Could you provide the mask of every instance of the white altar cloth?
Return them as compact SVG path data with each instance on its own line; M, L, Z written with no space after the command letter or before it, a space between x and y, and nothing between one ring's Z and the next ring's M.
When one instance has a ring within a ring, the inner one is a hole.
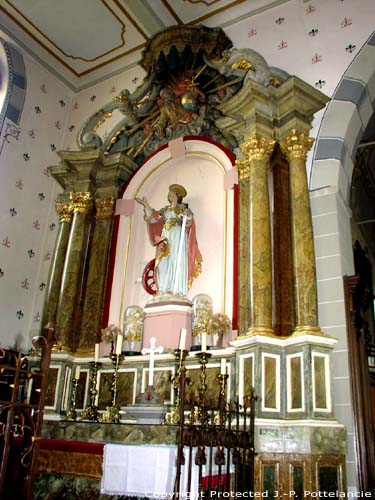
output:
M108 444L104 446L103 465L103 474L101 484L101 493L113 495L123 495L154 498L162 500L172 500L176 471L177 446L159 445L130 445ZM191 453L192 464L189 493L187 494L188 489L189 451L188 447L184 448L185 465L181 466L180 485L179 495L181 499L198 500L199 468L194 464L197 448L192 448ZM208 479L208 466L202 465L202 479ZM212 478L218 473L218 467L212 463ZM209 449L205 448L208 462L209 460ZM230 471L234 471L233 464Z
M164 445L146 446L139 446L108 444L104 446L103 467L103 473L100 492L113 495L118 494L133 496L143 496L153 498L161 498L170 499L173 495L176 472L176 463L177 447ZM181 478L181 492L186 489L185 485L186 481L184 467L182 467ZM197 477L193 477L192 484L192 491L198 491L198 484Z

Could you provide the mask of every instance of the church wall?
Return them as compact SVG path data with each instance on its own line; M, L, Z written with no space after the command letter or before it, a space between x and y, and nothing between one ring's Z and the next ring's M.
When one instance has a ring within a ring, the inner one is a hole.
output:
M69 120L69 125L74 127L73 133L67 133L65 138L64 149L78 150L77 139L78 132L87 118L95 113L102 106L110 102L119 94L121 90L126 89L131 93L141 84L146 73L139 65L110 78L89 88L75 94ZM97 132L103 139L112 129L115 123L119 121L118 117L122 116L118 111L118 115L114 112L113 118L106 120L104 124L100 126Z
M356 482L354 462L353 429L353 418L351 408L351 396L349 386L349 370L346 331L346 325L342 275L353 274L352 250L350 228L350 216L346 203L336 192L335 188L326 188L312 193L311 204L312 208L316 255L316 267L317 271L319 323L323 332L339 341L333 350L333 386L335 415L338 421L346 426L348 437L347 470L348 487L354 486Z
M366 41L373 29L372 21L374 12L373 2L366 0L360 2L360 10L358 1L352 0L329 2L324 0L306 1L291 0L282 5L250 17L237 24L224 28L236 48L249 47L261 54L270 66L275 66L297 76L313 86L321 79L324 85L316 85L324 93L332 95L340 77L346 70L352 59ZM352 53L345 49L349 45L356 46Z
M30 348L32 336L39 333L43 302L54 245L58 227L58 220L55 214L54 205L59 188L46 170L47 166L58 163L57 151L62 148L67 127L72 94L67 88L38 63L19 48L16 49L23 55L26 74L26 95L19 125L6 119L0 134L0 211L1 215L0 256L0 315L2 319L2 328L0 336L0 345L7 347L17 346L25 350ZM5 34L0 34L5 41L9 40Z
M375 89L373 72L375 57L374 38L370 38L369 43L364 47L346 73L325 113L316 147L311 180L312 196L311 203L314 225L319 301L319 310L320 326L324 332L338 339L333 354L334 366L335 413L338 420L346 425L348 432L347 476L349 488L356 488L356 471L354 451L354 439L349 378L348 355L342 276L354 274L351 227L350 188L356 150L359 141L374 110Z
M54 201L58 191L57 184L44 173L45 168L58 162L57 154L51 150L51 143L58 149L77 149L76 134L85 119L125 88L133 91L142 80L145 71L138 67L113 77L73 96L68 90L29 56L25 55L28 85L19 138L6 143L2 132L0 148L1 188L0 202L2 217L1 251L0 306L4 327L1 336L1 345L13 345L16 338L25 349L30 345L30 339L39 329L44 290L42 284L47 282L49 265L58 223L54 210ZM352 154L358 141L358 132L366 125L375 95L374 45L367 45L345 74L351 80L364 80L357 86L352 86L356 102L339 100L326 112L316 148L310 187L316 251L320 326L324 332L339 340L333 352L334 362L335 416L348 427L347 481L350 488L356 487L351 409L348 376L346 333L341 276L353 273L348 196L353 166ZM374 8L373 0L362 0L358 9L358 1L330 2L323 0L301 2L296 0L247 19L236 25L225 28L235 47L250 47L260 53L270 65L275 65L295 75L328 95L332 95L342 75L372 31ZM319 113L314 121L313 136L317 136L323 113ZM99 130L103 136L109 131L111 122L107 121ZM17 210L17 215L12 217L9 211L12 207ZM23 189L14 186L21 178ZM35 257L28 257L27 250L33 250ZM42 113L35 113L35 106L40 106ZM29 284L27 288L21 286L26 278ZM29 154L30 160L24 160L22 154ZM41 229L32 226L37 219ZM28 133L35 129L35 140ZM350 45L356 47L352 53L347 49ZM20 310L23 315L19 320L16 314ZM42 85L46 85L47 92L41 91ZM39 199L39 193L43 193L45 200ZM61 98L66 106L58 104ZM319 30L315 36L309 33ZM9 240L12 246L3 244Z

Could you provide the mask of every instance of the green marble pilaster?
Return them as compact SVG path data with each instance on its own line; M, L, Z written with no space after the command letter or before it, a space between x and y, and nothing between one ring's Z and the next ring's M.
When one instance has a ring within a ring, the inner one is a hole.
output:
M294 290L296 309L296 332L319 331L317 312L317 292L314 245L311 212L306 170L306 161L307 153L313 143L313 139L294 130L280 142L281 149L288 158L290 170L290 191L292 243Z
M69 236L72 218L72 208L71 204L60 203L56 203L56 210L60 216L60 220L59 231L57 237L55 249L52 260L51 265L47 289L45 297L42 320L41 324L43 329L50 323L55 325L57 307L65 257Z
M78 193L71 193L72 206L74 215L71 227L63 271L56 320L56 333L64 351L72 351L75 347L75 342L73 328L73 322L79 278L81 270L83 253L85 241L85 232L86 218L92 207L92 200L91 193L83 192Z
M268 159L274 145L274 141L263 137L253 136L240 146L245 159L237 161L240 181L239 210L239 334L243 335L255 333L273 333L272 328L272 264L269 202L267 172Z
M239 276L238 283L238 327L239 335L245 335L250 322L249 318L251 293L250 292L250 261L248 253L249 251L249 219L248 215L249 199L249 184L246 180L238 182L240 186L239 195L239 206L238 229L239 236L238 247ZM236 163L238 170L242 168L243 163L238 161Z
M88 277L85 296L81 331L78 350L80 354L87 353L93 351L95 343L100 341L100 335L102 314L106 277L107 262L111 239L114 207L115 203L113 198L95 199L96 212L95 226L92 243Z

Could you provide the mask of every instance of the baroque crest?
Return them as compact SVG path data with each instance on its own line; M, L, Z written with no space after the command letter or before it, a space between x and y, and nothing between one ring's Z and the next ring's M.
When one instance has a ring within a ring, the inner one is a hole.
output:
M189 135L209 137L232 150L237 147L237 138L223 124L223 120L226 116L225 103L235 97L245 85L247 80L252 80L262 85L273 85L286 79L287 74L279 70L276 75L259 54L249 49L231 50L232 43L221 29L203 27L180 26L170 28L156 35L149 40L143 52L141 63L147 74L138 88L132 93L125 89L109 103L88 119L83 126L78 137L78 142L81 149L102 147L106 153L124 152L137 164L162 145L178 137ZM123 116L104 141L95 131L117 109Z

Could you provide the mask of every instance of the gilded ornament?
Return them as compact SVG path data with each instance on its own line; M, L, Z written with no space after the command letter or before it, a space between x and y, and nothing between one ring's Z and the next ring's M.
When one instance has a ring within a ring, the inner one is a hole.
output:
M269 80L270 80L270 84L274 87L277 88L281 86L282 82L281 80L273 76L271 76Z
M249 160L245 159L241 160L236 160L236 166L239 173L239 178L240 180L248 178L250 174L250 164Z
M115 96L113 100L116 101L120 102L124 104L129 104L130 100L129 101L129 96L127 92L122 91L118 96Z
M296 326L296 327L292 335L293 336L299 336L308 335L321 336L326 337L326 336L321 330L319 326L309 326L307 325L303 326L299 325L301 326Z
M102 124L104 124L107 119L112 117L112 112L108 112L98 121L92 129L93 132L97 132L96 131Z
M249 328L244 336L251 337L258 335L274 338L280 339L280 337L276 335L275 334L273 329L263 327L259 326L255 326Z
M89 211L92 207L93 203L92 194L89 192L71 192L70 194L70 198L72 202L73 207L73 211L76 212L85 214L89 212Z
M268 160L270 154L273 150L275 141L271 139L263 137L259 137L255 135L247 139L240 147L242 152L247 155L250 161L255 160L261 160L263 161Z
M306 160L308 151L309 151L314 141L314 139L307 136L303 133L298 132L297 130L293 129L292 132L281 141L280 142L280 146L282 150L287 156L289 160L294 159L301 159Z
M236 61L231 65L231 68L233 71L237 69L240 69L248 71L251 70L255 70L254 66L247 60L245 59L241 59Z
M60 217L60 222L66 222L70 223L72 219L73 206L71 204L57 203L56 204L56 211L59 213Z
M102 219L107 218L113 215L114 205L114 199L112 198L107 198L105 199L97 199L95 200L96 212L96 219Z

